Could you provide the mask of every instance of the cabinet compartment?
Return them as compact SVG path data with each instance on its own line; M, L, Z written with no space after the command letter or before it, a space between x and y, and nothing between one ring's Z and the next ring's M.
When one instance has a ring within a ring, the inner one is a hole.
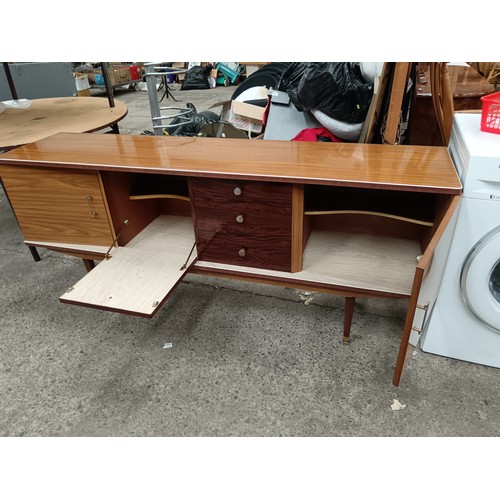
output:
M118 236L118 245L125 246L147 226L161 215L171 215L188 217L191 224L191 205L188 197L181 195L187 191L187 180L183 177L164 175L140 174L128 172L115 172L103 171L101 175L115 231ZM150 176L154 179L153 183L147 180Z
M190 190L194 213L197 247L200 258L207 261L286 271L291 271L292 259L292 188L290 184L208 179L190 179Z
M108 208L102 191L99 173L91 171L85 172L66 169L26 168L0 166L0 174L25 239L31 242L44 242L48 243L86 245L109 247L113 243L114 235L108 213Z
M436 210L436 195L431 193L359 188L347 188L332 186L305 186L304 193L304 210L306 215L348 214L348 213L369 214L410 222L426 226L432 226Z

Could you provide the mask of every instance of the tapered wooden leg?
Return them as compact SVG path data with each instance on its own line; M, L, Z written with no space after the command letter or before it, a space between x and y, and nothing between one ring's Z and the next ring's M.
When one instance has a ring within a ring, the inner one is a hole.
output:
M94 261L89 259L82 259L86 270L89 272L93 269L94 269L95 265Z
M349 344L350 340L350 332L351 328L354 309L355 301L355 297L345 297L344 320L343 344Z

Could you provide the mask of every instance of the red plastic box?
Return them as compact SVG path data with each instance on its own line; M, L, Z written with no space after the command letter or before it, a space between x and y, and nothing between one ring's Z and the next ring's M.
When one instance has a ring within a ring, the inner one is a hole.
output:
M130 70L131 76L132 81L140 80L141 78L139 73L139 69L137 65L132 65L134 66L130 66Z
M500 91L495 93L481 97L482 105L481 130L487 132L495 133L500 135Z

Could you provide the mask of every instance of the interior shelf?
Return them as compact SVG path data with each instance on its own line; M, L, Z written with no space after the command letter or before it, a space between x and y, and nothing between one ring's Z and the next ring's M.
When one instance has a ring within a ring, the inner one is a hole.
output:
M168 176L156 174L132 174L130 180L130 185L129 198L133 200L160 198L171 198L189 201L189 193L188 182L186 178L181 176Z
M360 214L373 215L396 219L425 226L432 226L435 215L436 197L431 193L406 192L387 190L380 190L357 188L358 189L327 186L305 186L304 193L304 214L313 216L343 214Z

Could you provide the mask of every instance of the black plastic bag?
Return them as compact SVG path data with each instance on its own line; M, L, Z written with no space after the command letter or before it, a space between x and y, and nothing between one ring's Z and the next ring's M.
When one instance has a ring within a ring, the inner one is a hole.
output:
M166 128L167 135L184 136L196 136L203 125L219 122L219 118L217 114L211 111L206 111L198 112L192 103L187 103L188 112L181 116L173 119L170 125L180 125L177 127L172 127Z
M210 74L213 68L210 64L209 66L194 66L187 71L180 90L210 89L209 78Z
M282 76L279 90L287 91L291 100L299 111L308 111L312 109L317 109L337 120L348 123L360 123L364 121L373 95L373 84L365 81L361 73L359 63L343 62L320 62L316 63L292 63Z

